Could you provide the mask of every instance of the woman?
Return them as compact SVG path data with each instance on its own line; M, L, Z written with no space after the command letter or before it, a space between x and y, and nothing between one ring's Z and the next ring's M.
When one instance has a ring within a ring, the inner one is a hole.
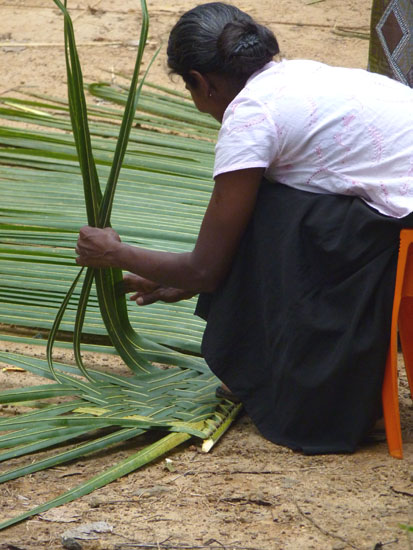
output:
M197 313L208 320L201 349L209 366L243 404L251 417L266 438L306 453L353 452L380 416L380 393L387 349L399 232L402 227L413 227L413 91L397 82L359 70L337 68L310 61L272 61L280 51L273 33L233 6L215 2L198 6L183 15L171 32L168 47L168 63L172 72L181 75L199 111L207 112L222 123L217 143L214 173L215 186L193 251L182 254L152 251L126 245L112 229L82 228L77 247L77 264L95 267L118 267L134 273L125 277L127 291L136 291L132 297L140 306L159 300L174 301L199 293Z

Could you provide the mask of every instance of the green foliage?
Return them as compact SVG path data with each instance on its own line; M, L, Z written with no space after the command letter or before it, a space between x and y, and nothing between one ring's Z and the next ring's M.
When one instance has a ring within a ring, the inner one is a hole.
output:
M0 530L28 517L80 497L148 463L193 436L206 440L209 449L241 408L215 399L217 381L198 354L202 323L193 317L193 302L174 305L159 304L142 309L128 307L124 296L117 290L123 274L118 270L80 270L75 266L73 250L78 228L86 222L102 228L112 223L128 243L174 251L186 250L193 244L209 194L213 147L210 141L217 127L202 116L196 118L193 106L179 95L150 87L145 92L137 79L148 29L148 15L145 0L141 1L143 18L139 50L129 92L102 84L88 86L90 91L125 105L123 117L115 107L87 107L82 77L71 20L64 4L54 0L64 15L69 104L51 98L3 99L0 116L14 121L14 127L0 127L0 271L0 322L50 331L46 360L12 353L0 353L0 361L18 367L55 382L0 393L0 403L27 403L33 411L0 421L0 458L1 462L74 441L70 448L35 460L25 467L10 469L0 476L1 483L99 451L139 436L151 429L160 432L159 440L70 491L34 509L0 524ZM128 377L88 369L82 360L83 339L95 342L93 349L106 352L110 342L132 371ZM53 345L63 334L72 334L76 366L53 361ZM82 187L86 204L86 220L83 213ZM140 99L144 110L134 114ZM65 403L54 403L55 397L65 397ZM96 338L102 336L104 345L96 345ZM36 129L27 129L27 123L36 125ZM80 435L86 442L75 444ZM72 126L73 136L66 133Z

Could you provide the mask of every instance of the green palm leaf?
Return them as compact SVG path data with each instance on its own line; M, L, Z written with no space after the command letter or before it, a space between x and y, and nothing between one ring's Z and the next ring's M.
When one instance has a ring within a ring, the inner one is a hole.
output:
M75 446L0 475L0 482L9 481L139 436L147 430L159 430L160 440L72 490L24 514L1 523L0 529L86 494L146 464L193 436L203 439L205 451L211 447L235 417L241 407L217 401L214 392L217 382L198 354L202 323L192 317L193 304L155 305L144 311L130 308L116 289L123 276L119 270L78 270L73 261L73 249L78 227L85 222L79 213L83 205L78 189L83 186L88 224L103 227L109 226L111 217L128 242L180 252L193 244L209 192L213 149L211 142L218 125L199 115L183 96L151 86L145 92L137 80L148 29L148 15L145 0L141 1L143 16L140 44L130 90L110 88L105 84L87 86L90 92L126 105L123 117L116 108L86 106L83 82L71 20L65 3L53 0L64 16L69 105L53 98L3 99L0 116L16 123L35 124L42 129L0 127L0 181L2 200L0 214L0 321L50 331L45 359L0 352L0 361L22 368L55 382L0 393L0 403L26 403L35 408L32 412L0 420L0 462L72 442ZM131 376L123 377L86 368L80 351L85 327L88 337L103 336L103 344L81 347L106 352L111 342L131 370ZM62 330L73 335L76 366L53 361L53 344L65 335ZM73 399L68 403L50 404L56 397ZM75 444L78 436L87 437L87 443ZM103 179L107 181L103 194L99 184ZM50 316L55 314L55 322L50 330ZM73 128L73 137L61 132ZM99 309L105 325L106 332L98 316ZM16 189L25 189L16 199ZM138 100L141 111L135 115ZM154 362L166 365L161 370ZM7 339L20 341L15 335Z
M88 442L16 469L12 469L0 475L0 483L50 467L55 466L110 446L136 437L148 429L170 430L177 433L162 437L154 444L142 450L87 482L36 508L0 524L0 530L26 518L84 495L138 468L165 453L194 435L204 439L207 451L222 434L239 411L240 406L235 407L230 404L218 404L214 395L215 379L210 373L195 377L188 369L171 368L153 375L136 375L126 378L96 371L91 372L94 382L83 381L76 376L78 370L74 366L58 363L58 377L61 383L0 393L0 403L23 402L37 398L49 398L58 395L74 395L82 399L68 404L53 405L34 412L1 420L0 429L8 433L0 437L0 448L9 449L0 454L0 460L4 460L68 441L89 433L93 435L100 428L122 428L110 434L101 436L96 435ZM53 379L46 360L14 354L0 353L0 359L24 368L33 373ZM60 428L65 428L63 435Z

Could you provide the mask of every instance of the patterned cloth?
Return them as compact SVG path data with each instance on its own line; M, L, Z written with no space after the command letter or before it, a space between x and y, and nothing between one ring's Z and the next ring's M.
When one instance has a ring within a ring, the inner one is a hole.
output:
M371 26L371 35L369 57L369 70L389 76L406 84L413 88L413 0L374 0L372 9Z

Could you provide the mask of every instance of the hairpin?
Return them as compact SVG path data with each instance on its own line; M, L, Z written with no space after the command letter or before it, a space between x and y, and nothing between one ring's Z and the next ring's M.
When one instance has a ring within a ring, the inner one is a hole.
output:
M234 54L239 53L242 49L247 49L256 45L260 42L258 36L255 34L249 34L242 37L241 37L233 51Z

